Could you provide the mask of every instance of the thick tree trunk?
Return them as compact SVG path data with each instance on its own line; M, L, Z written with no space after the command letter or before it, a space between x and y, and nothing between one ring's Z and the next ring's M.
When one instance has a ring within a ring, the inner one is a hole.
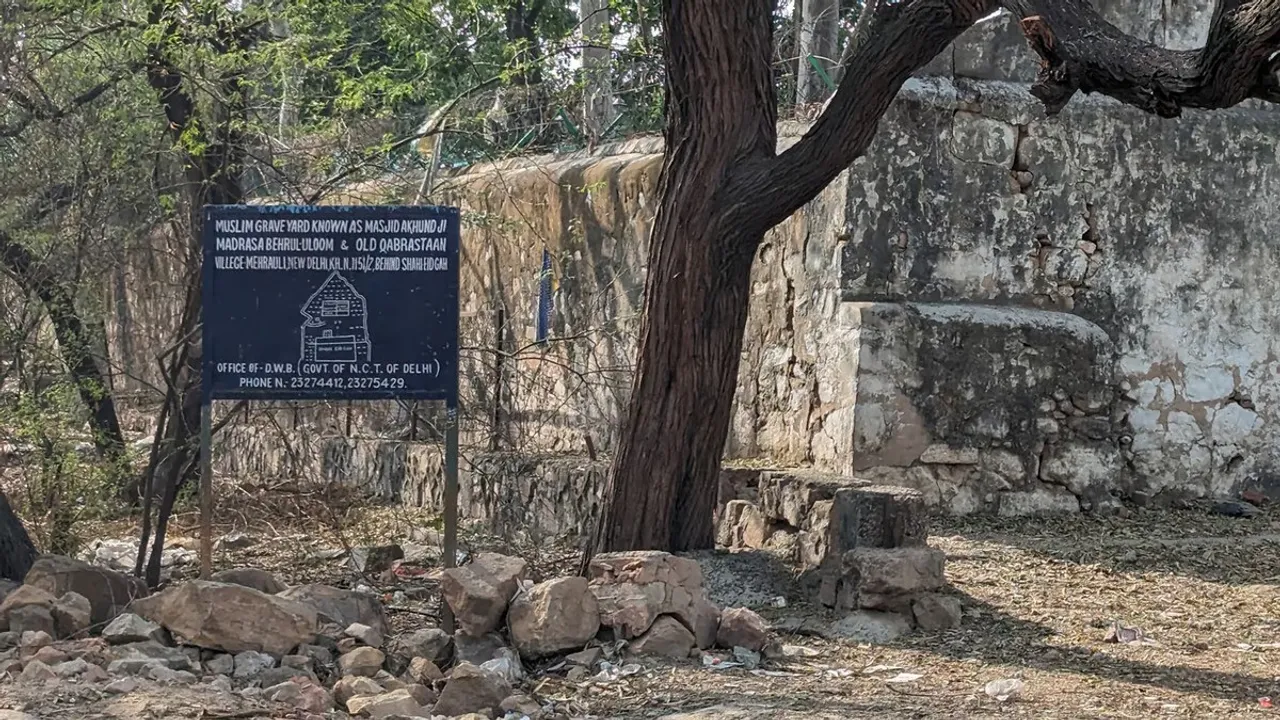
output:
M21 582L36 559L38 553L22 522L13 510L6 496L0 491L0 578Z
M697 3L671 1L665 9L667 83L666 159L661 179L662 197L650 243L644 320L637 372L621 443L614 460L605 510L595 544L602 549L689 549L709 547L713 541L712 519L720 460L726 438L747 309L752 260L767 226L744 211L751 201L734 181L733 168L774 154L776 147L776 113L771 69L772 25L768 0L706 0Z

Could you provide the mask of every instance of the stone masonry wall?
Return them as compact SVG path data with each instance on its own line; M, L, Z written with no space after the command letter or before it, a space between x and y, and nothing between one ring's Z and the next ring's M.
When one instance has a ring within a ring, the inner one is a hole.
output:
M785 467L800 466L917 488L928 502L955 512L1025 513L1106 507L1119 500L1230 493L1247 484L1280 487L1279 281L1275 276L1280 224L1280 112L1253 106L1162 121L1100 97L1078 96L1061 116L1046 119L1025 86L1036 65L1006 16L974 28L903 89L868 154L768 237L759 252L727 456ZM464 208L462 317L466 453L606 462L630 384L644 283L644 262L661 161L661 141L643 137L590 154L529 158L476 167L450 179L440 200ZM409 409L392 403L358 407L343 423L333 406L293 410L292 428L350 442L403 443L408 437ZM1121 26L1172 46L1195 46L1208 25L1205 3L1104 2ZM550 252L556 284L551 343L539 344L533 332L542 250ZM417 190L373 182L334 202L395 199ZM596 470L574 475L569 486L598 488ZM520 484L520 462L503 461L508 484ZM784 124L782 145L793 141L805 128ZM493 491L491 497L534 497L528 486L522 492ZM431 492L412 492L406 501L430 503Z

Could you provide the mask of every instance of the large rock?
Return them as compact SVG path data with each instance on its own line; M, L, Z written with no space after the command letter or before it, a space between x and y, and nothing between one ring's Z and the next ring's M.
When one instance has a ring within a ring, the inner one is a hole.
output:
M760 615L746 608L732 608L724 610L721 614L717 635L717 646L728 649L742 647L757 653L763 651L770 641L770 636L767 623Z
M697 631L699 636L714 635L709 629L719 611L709 601L704 587L701 568L696 561L656 550L598 554L592 560L590 566L590 587L599 604L602 625L613 628L628 640L646 632L659 615L673 615L692 632Z
M215 573L209 578L214 582L239 585L251 588L267 594L277 594L288 589L288 586L271 573L257 568L233 568Z
M88 599L92 608L92 623L103 624L114 618L131 602L149 595L145 582L141 579L63 556L47 555L39 558L33 565L25 579L26 584L42 589L55 597L60 597L69 592L75 592Z
M447 569L442 576L441 584L445 600L453 611L458 627L464 633L476 638L499 628L510 601L518 588L518 581L524 577L528 565L524 560L492 553L479 553L469 565Z
M598 603L584 577L567 577L542 583L521 594L512 602L508 615L508 623L513 643L521 656L534 659L548 656L562 651L580 649L598 633L600 626L600 616Z
M629 644L629 650L635 654L667 657L675 659L687 659L697 643L694 634L679 621L669 616L658 617L648 631Z
M199 669L190 656L181 649L168 647L152 642L139 642L116 647L112 651L113 660L109 664L108 671L112 673L138 673L153 665L159 665L176 670L195 670Z
M277 597L297 602L310 607L316 611L324 621L332 623L344 628L354 623L360 623L372 627L385 637L389 635L390 627L385 610L380 600L376 596L356 591L341 589L319 584L311 584L293 587L278 594Z
M944 565L946 556L942 551L928 547L892 548L857 548L847 553L844 558L844 582L855 588L859 594L897 596L937 590L945 585Z
M506 648L503 638L495 633L489 633L479 637L474 637L460 633L454 637L455 658L460 663L468 663L479 666L486 662L499 657Z
M934 593L928 593L913 599L912 610L917 627L927 632L947 630L959 627L962 621L963 612L960 600L956 597Z
M286 599L279 595L269 595L243 586L202 581L193 581L178 586L134 604L134 610L138 615L159 623L187 644L230 653L252 650L279 655L287 654L298 645L313 642L319 624L316 611L306 605Z
M504 699L511 694L511 686L502 676L467 663L460 663L453 671L433 710L433 714L453 717L485 709L497 710Z
M352 697L377 695L384 692L384 688L371 678L362 676L348 676L340 679L333 685L333 696L338 704L345 707Z

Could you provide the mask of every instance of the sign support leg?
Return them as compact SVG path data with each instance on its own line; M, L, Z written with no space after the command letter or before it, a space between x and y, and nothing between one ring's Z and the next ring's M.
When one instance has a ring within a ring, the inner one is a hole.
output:
M211 455L212 431L212 402L206 399L202 404L201 411L200 444L200 515L201 519L200 570L200 578L208 581L212 572L212 525L213 501Z
M445 448L444 523L444 564L446 568L457 567L457 558L458 508L459 484L458 475L459 451L458 408L455 400L447 405L447 414ZM451 610L442 596L441 601L441 616L443 629L451 634L454 630L454 619Z

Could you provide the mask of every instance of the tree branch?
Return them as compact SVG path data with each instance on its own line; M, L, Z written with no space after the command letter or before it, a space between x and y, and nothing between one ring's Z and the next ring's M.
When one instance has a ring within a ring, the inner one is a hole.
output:
M1088 0L1001 0L1001 4L1015 14L1032 50L1041 58L1041 70L1032 90L1051 116L1064 108L1076 92L1098 92L1161 117L1179 117L1183 108L1217 109L1231 107L1253 97L1280 103L1280 81L1276 77L1276 54L1280 49L1280 0L1218 0L1204 48L1187 51L1168 50L1130 36L1106 21Z
M864 152L874 136L879 121L910 74L926 64L958 36L997 6L995 0L902 0L898 2L867 2L858 23L859 32L848 41L854 47L840 84L826 109L801 140L780 155L745 164L732 196L749 223L764 221L769 228L783 220L811 199Z

